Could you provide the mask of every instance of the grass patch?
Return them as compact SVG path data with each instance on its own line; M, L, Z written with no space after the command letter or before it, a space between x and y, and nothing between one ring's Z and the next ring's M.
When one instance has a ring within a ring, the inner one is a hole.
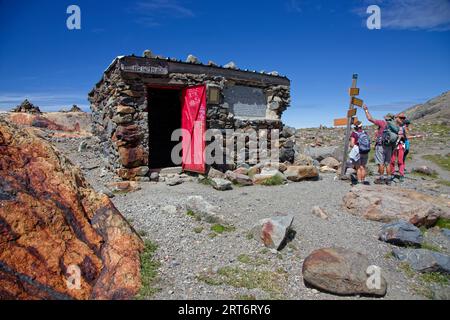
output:
M246 235L246 239L249 240L250 240L254 239L254 235L250 232L249 231Z
M197 221L201 221L201 217L198 213L191 211L193 210L188 210L186 214L188 216L192 218Z
M276 186L283 185L285 182L284 178L279 175L276 175L262 182L261 185L266 186Z
M217 237L217 233L211 232L213 233L209 233L208 236L209 238L213 239Z
M194 232L198 234L202 233L203 229L203 227L197 227L193 229Z
M434 272L430 273L420 274L420 279L424 282L430 284L448 285L450 281L450 276L448 275L443 274L441 273Z
M405 262L401 262L399 265L400 268L408 278L413 278L416 274L416 273L409 264Z
M148 232L144 230L140 230L138 233L140 237L144 237L143 238L148 236Z
M156 293L161 290L153 286L154 281L157 276L160 265L159 261L154 259L154 255L157 249L157 245L147 240L144 242L144 249L140 256L141 264L141 270L142 286L136 298L139 299L143 299L148 298Z
M441 217L441 218L438 219L436 225L437 226L440 228L443 228L450 229L450 219L446 219Z
M394 256L393 252L389 252L385 254L384 257L386 259L393 259L394 257Z
M268 261L264 259L260 258L253 258L246 254L242 254L238 256L237 260L242 263L254 266L259 266L268 264Z
M442 179L440 179L436 182L439 184L445 186L450 187L450 181Z
M220 269L219 269L217 273L205 273L197 276L197 279L210 285L228 285L237 288L256 289L260 289L268 293L273 298L278 298L282 295L288 276L284 270L270 271L265 271L247 270L236 267L225 267Z
M227 232L232 232L236 230L237 229L233 226L227 226L220 224L215 224L211 226L211 231L216 232L214 233L221 234Z
M442 253L442 249L432 244L424 242L421 246L422 249L426 249L432 251Z
M436 173L431 174L431 175L420 172L413 171L412 170L411 175L419 178L430 179L438 179L439 177L440 176Z
M199 183L207 186L212 186L213 184L212 179L206 177L204 178L199 180Z
M443 169L449 171L450 171L450 156L448 155L444 156L440 155L425 155L423 158L427 160L431 161L438 165Z
M243 301L253 301L257 300L255 296L253 295L237 295L236 298L236 300Z

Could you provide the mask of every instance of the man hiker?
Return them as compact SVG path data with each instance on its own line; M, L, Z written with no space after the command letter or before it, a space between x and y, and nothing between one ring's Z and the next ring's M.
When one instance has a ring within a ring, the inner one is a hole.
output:
M369 184L366 180L366 167L368 162L369 154L371 146L370 139L367 133L363 130L363 126L361 122L357 121L354 125L354 130L351 135L350 142L350 146L352 149L355 148L355 153L356 151L355 145L359 154L359 160L357 160L350 158L354 167L357 172L357 178L359 183L367 185Z
M390 113L385 116L383 120L377 120L373 118L368 109L367 105L364 104L363 106L367 119L378 127L376 135L375 156L375 161L378 166L379 177L373 182L376 184L385 184L390 185L392 181L392 173L390 165L394 147L398 137L396 133L395 134L396 129L393 123L394 115Z
M406 117L404 113L401 113L395 116L395 125L399 128L398 137L396 145L395 144L390 164L390 170L393 174L395 171L395 166L398 162L399 178L399 182L404 182L404 171L405 167L404 160L405 149L405 145L407 130L404 124Z
M405 138L405 146L404 159L405 169L406 167L406 158L410 151L410 147L409 132L411 123L409 119L406 119L404 122L404 132L406 133Z

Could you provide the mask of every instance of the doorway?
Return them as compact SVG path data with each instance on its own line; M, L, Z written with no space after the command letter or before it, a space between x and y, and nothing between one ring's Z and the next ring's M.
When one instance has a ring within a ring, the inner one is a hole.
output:
M180 142L176 141L170 141L173 131L181 128L181 106L182 90L178 88L154 88L148 88L149 144L149 167L152 169L158 169L177 166L172 160L171 155L172 149Z

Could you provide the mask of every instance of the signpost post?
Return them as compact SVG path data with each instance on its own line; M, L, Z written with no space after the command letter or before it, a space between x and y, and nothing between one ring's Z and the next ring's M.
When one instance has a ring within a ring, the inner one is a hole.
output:
M358 74L354 74L352 80L352 85L350 89L350 97L349 110L347 116L347 125L345 139L344 143L343 160L341 171L341 178L345 177L347 162L347 157L349 145L349 141L351 132L351 127L353 123L352 118L356 115L355 110L356 112L355 106L354 108L355 99L357 103L362 105L362 100L355 98L354 96L359 94L359 89L358 91L357 86Z

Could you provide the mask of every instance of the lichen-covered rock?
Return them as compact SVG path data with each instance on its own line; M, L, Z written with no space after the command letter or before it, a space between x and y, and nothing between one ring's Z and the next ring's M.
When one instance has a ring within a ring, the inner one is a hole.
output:
M450 204L443 199L438 198L407 189L397 188L387 188L384 186L365 186L359 185L354 187L343 199L344 207L352 214L361 216L369 220L384 222L388 223L399 220L406 220L418 227L423 226L429 227L434 225L439 217L450 218Z
M266 247L279 250L281 249L291 228L294 218L293 216L289 215L282 215L260 220L253 228L251 232L253 236L256 240L261 241Z
M314 251L304 261L302 269L304 280L307 284L322 291L340 295L358 295L385 296L387 289L387 284L380 270L379 278L372 282L370 278L371 272L371 266L367 257L360 253L350 250L342 248L326 248Z
M62 156L48 143L32 134L30 130L20 130L16 127L0 121L0 299L130 299L137 293L141 285L139 254L143 247L142 241L105 194L97 194L86 182L78 169ZM68 278L77 267L81 274L79 289L67 285Z

